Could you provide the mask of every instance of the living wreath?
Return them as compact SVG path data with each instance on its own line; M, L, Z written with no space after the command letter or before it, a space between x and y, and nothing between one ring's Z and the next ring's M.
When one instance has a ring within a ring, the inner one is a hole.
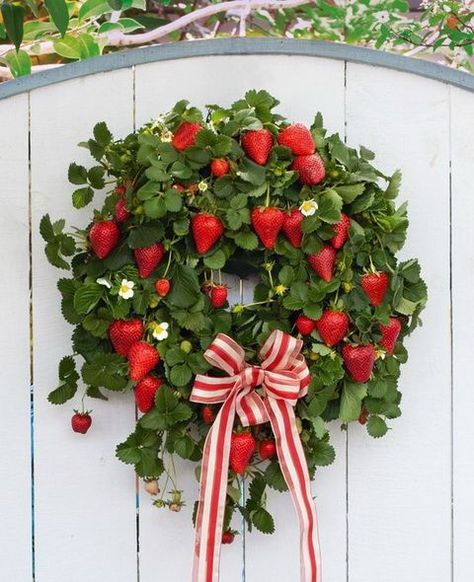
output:
M75 397L81 383L83 407L72 416L72 430L85 434L93 422L83 398L107 399L107 391L133 392L140 415L134 432L116 448L119 460L133 465L158 507L179 511L186 502L172 458L176 455L197 464L201 483L201 504L205 494L201 466L216 462L205 444L216 423L220 425L231 393L235 409L226 428L228 464L224 458L223 522L215 530L223 544L233 542L232 515L239 510L249 526L270 534L276 526L266 504L266 487L284 492L290 486L282 442L291 438L282 434L271 405L285 403L281 377L272 391L271 376L280 370L297 388L286 401L294 447L300 448L311 480L319 467L331 464L335 456L326 423L338 419L344 428L353 420L365 426L371 437L382 437L388 430L387 422L400 416L399 366L408 360L404 340L418 325L428 294L416 259L399 262L395 256L405 243L408 224L406 204L395 205L401 181L399 170L389 177L373 166L374 153L364 147L352 149L337 134L328 135L319 112L310 127L291 123L273 110L279 102L265 91L252 90L229 107L209 105L205 114L181 100L171 111L124 138L115 141L104 122L96 124L92 138L83 143L97 163L89 169L74 163L69 167L69 181L78 187L71 196L75 209L91 204L96 189L101 201L86 229L65 233L65 221L43 216L40 227L49 261L57 267L72 270L72 276L58 280L63 317L73 326L72 353L59 362L59 386L49 394L50 403L61 404ZM252 302L228 305L228 290L221 277L227 272L256 282ZM284 370L268 363L275 348L294 357ZM241 505L241 476L247 477L248 497Z

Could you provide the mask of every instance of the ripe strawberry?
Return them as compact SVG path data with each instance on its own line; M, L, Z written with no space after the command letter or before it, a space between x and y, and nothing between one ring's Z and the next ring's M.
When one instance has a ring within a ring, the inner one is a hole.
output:
M209 295L211 304L213 308L217 309L223 307L227 301L228 293L228 288L224 285L214 285L211 289Z
M270 131L266 129L262 129L260 130L250 130L244 134L241 141L243 149L250 158L259 165L266 165L273 143L273 137Z
M270 459L274 457L276 453L276 447L274 439L268 439L260 442L258 448L259 455L262 460Z
M114 190L115 193L119 198L123 196L126 192L126 186L125 184L121 184L121 185L116 186Z
M312 319L302 314L297 318L295 323L299 333L304 336L311 334L315 328L315 321Z
M179 151L182 151L195 144L195 139L197 134L203 128L198 123L194 123L185 121L180 124L175 133L172 139L172 144L175 149Z
M126 201L122 199L120 199L116 202L115 207L114 216L116 221L120 223L123 222L129 218L131 213L127 210L126 205Z
M138 267L140 278L146 278L150 276L158 265L160 264L164 256L165 252L164 246L160 241L148 247L134 249L134 254Z
M248 432L236 433L232 433L229 463L232 470L236 473L242 475L244 474L252 456L255 450L256 442L252 434Z
M358 421L361 425L365 425L367 423L369 414L367 408L363 407L359 416Z
M191 220L191 228L193 237L198 254L206 254L211 248L220 238L224 232L224 226L220 218L214 215L206 213L200 213L193 216Z
M294 155L308 155L313 154L316 148L313 138L309 130L302 124L298 123L290 126L280 132L277 138L280 145L289 147Z
M167 278L163 278L158 280L155 282L155 288L156 292L159 296L164 297L169 293L170 289L170 282Z
M343 247L347 239L351 223L351 220L349 216L341 212L341 217L340 221L333 226L334 231L335 235L330 241L332 245L335 249L339 249Z
M88 412L80 413L76 411L75 412L71 419L71 426L73 431L77 433L85 434L89 429L92 423L92 418Z
M285 217L283 212L276 208L268 207L266 208L253 208L251 215L251 222L254 229L265 248L270 249L275 245L279 232L282 228Z
M343 359L346 367L353 380L358 383L364 383L368 381L371 375L375 361L376 352L374 346L370 344L366 345L360 345L354 346L347 344L342 349Z
M325 177L325 168L322 160L318 154L310 154L312 155L297 156L293 162L291 169L297 172L300 182L306 185L318 185Z
M130 320L116 320L111 323L108 329L109 338L115 351L126 358L132 345L142 339L144 331L143 322L138 319L134 319Z
M326 245L319 252L307 257L308 262L312 268L324 281L328 282L332 280L333 276L333 272L336 256L336 250L332 246Z
M153 407L155 394L162 384L162 380L153 376L147 375L140 381L136 385L134 389L134 396L137 407L141 412L146 413Z
M204 406L204 407L201 411L201 413L202 419L205 424L210 425L212 424L215 418L215 415L213 409L209 406Z
M101 221L94 224L89 231L89 238L92 249L98 258L102 259L106 258L109 254L118 244L120 237L120 232L119 228L115 222L110 220L105 221Z
M235 534L230 530L226 530L228 531L223 532L222 537L222 544L232 544L234 540L235 536Z
M401 330L401 322L396 317L391 317L388 325L380 325L379 327L382 337L380 341L380 345L390 354L392 354L397 340Z
M447 18L446 22L446 26L451 30L455 30L457 28L459 21L457 16L452 14Z
M160 361L160 357L158 351L152 346L144 341L138 341L132 345L128 352L129 370L129 378L137 383L156 367Z
M384 272L373 272L362 275L361 280L361 285L363 290L369 299L369 302L374 306L379 306L383 301L384 297L389 285L389 276Z
M301 223L304 218L304 216L299 209L292 209L290 213L284 213L284 220L282 228L284 233L290 242L295 248L299 248L301 245L303 234L301 228Z
M340 311L330 310L325 310L320 319L316 321L316 328L323 341L327 346L332 347L341 341L347 334L349 327L349 319L346 313Z
M210 167L212 174L217 177L221 177L229 173L230 165L228 161L224 158L220 158L212 160Z

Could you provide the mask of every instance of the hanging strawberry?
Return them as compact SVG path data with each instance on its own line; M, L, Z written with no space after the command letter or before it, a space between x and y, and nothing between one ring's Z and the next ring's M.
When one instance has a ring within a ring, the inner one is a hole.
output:
M137 264L139 272L139 276L142 278L146 278L150 276L161 262L164 256L165 252L164 246L160 241L148 247L134 249L134 254Z
M370 272L361 276L361 285L371 304L376 307L382 303L389 286L389 276L384 272Z
M308 262L315 273L325 281L328 282L332 280L334 267L336 258L336 250L332 246L326 245L318 252L307 257Z
M105 221L101 221L94 224L89 231L89 239L92 249L97 257L100 259L105 259L117 245L120 238L120 232L119 228L115 222L110 220Z
M349 318L345 312L329 309L324 311L320 319L316 321L316 329L326 345L332 347L341 341L346 335L349 329Z
M279 144L290 148L293 154L298 156L314 154L315 148L315 144L310 131L302 124L297 124L291 125L280 132L277 138Z
M343 246L347 240L350 227L351 221L350 217L344 213L341 213L341 217L338 223L334 224L333 228L335 233L334 237L330 241L332 245L335 249L339 249L343 247Z
M343 359L346 367L353 380L358 383L364 383L368 381L372 373L375 361L376 353L374 346L370 344L368 345L360 345L354 346L347 344L342 349Z
M231 470L238 474L244 475L251 458L255 452L256 444L255 439L251 433L247 432L238 433L234 432L231 438L231 443L229 463Z
M274 247L279 233L282 228L284 220L284 213L279 209L271 207L266 207L264 208L256 208L252 210L251 217L251 222L254 229L265 248L270 249Z
M212 214L206 213L200 213L193 216L191 220L191 226L193 238L196 246L197 252L200 254L206 254L221 237L224 233L224 226L220 218Z
M228 161L224 158L213 159L210 166L211 172L215 177L221 177L229 173L230 169L230 165Z
M400 320L391 316L389 324L385 325L380 325L379 327L382 337L380 341L380 345L390 354L392 354L394 350L395 346L401 330L401 324Z
M159 364L160 360L160 356L156 349L145 341L138 341L132 345L128 352L129 370L130 379L137 382L143 378Z
M142 320L136 319L126 321L124 320L116 320L110 324L108 331L109 337L115 351L126 358L132 345L142 339L144 332L144 328Z
M270 131L266 129L262 129L260 130L252 130L245 133L242 138L242 146L247 155L255 162L260 165L264 165L267 163L269 155L273 145L273 137Z
M303 184L311 186L321 183L324 179L326 174L324 164L322 160L318 154L307 155L297 156L293 162L291 169L297 172L300 182Z
M195 140L196 136L202 128L200 124L185 121L180 124L173 137L171 142L174 148L179 151L183 151L195 144Z
M87 433L92 424L92 419L89 412L81 412L75 411L75 413L71 419L71 427L74 432L83 434Z
M156 377L148 375L142 378L136 385L134 389L134 395L137 408L144 413L148 412L153 406L156 393L162 384L162 380Z
M303 236L303 233L301 229L301 223L305 217L299 209L293 209L288 213L284 213L284 221L282 227L283 232L290 242L295 248L300 248Z
M210 299L212 307L216 309L222 308L226 304L228 295L228 290L226 286L220 284L216 284L211 287L209 294Z
M298 331L301 335L305 336L310 335L314 331L315 327L315 321L312 319L302 314L301 313L296 320L295 324Z
M164 297L169 293L170 289L170 282L167 278L163 278L158 280L155 282L155 288L156 292L160 297Z

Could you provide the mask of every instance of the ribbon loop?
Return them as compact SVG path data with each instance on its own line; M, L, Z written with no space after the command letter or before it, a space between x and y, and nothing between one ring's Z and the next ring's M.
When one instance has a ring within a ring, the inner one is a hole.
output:
M191 401L206 404L224 403L207 435L204 447L196 528L193 582L219 582L219 555L223 526L231 437L236 413L245 427L270 422L274 433L278 458L298 515L300 527L301 565L301 582L320 582L320 567L315 508L311 493L310 481L303 447L297 431L294 407L299 399L307 393L310 376L306 361L301 353L302 341L276 329L269 337L259 351L260 365L250 365L245 362L245 350L232 339L224 334L218 334L204 354L207 361L213 366L227 373L228 377L196 376L191 395Z

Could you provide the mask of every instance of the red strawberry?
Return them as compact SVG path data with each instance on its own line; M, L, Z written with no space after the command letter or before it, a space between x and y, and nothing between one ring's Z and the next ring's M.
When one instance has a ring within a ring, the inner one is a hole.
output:
M346 313L340 311L330 310L325 310L320 319L316 321L316 329L326 345L331 347L340 342L347 334L349 327L349 319Z
M302 124L298 123L290 126L280 132L277 139L279 144L290 148L295 155L309 155L314 153L315 149L315 143L309 130Z
M269 459L274 457L276 453L276 447L274 439L268 439L260 442L259 445L258 450L260 458L263 460Z
M384 297L389 285L389 276L384 272L365 273L361 278L361 285L363 290L369 299L369 302L374 306L379 306L383 301Z
M146 278L150 276L163 259L165 252L164 246L160 241L148 247L134 249L134 254L138 267L140 278Z
M230 467L234 472L242 475L244 474L252 456L255 450L256 442L252 434L248 432L236 433L232 433L230 453L229 461Z
M270 249L275 245L279 232L282 228L285 217L283 212L276 208L268 207L266 208L253 208L251 215L251 222L254 229L265 248Z
M291 169L297 172L300 182L306 185L318 185L325 177L325 168L322 160L318 154L310 154L312 155L297 156L293 162Z
M78 413L76 410L71 419L71 426L73 431L77 433L85 434L89 429L92 423L92 418L88 412L82 413Z
M318 253L308 256L307 259L312 268L324 281L328 282L332 280L333 276L333 272L337 251L331 246L325 245Z
M166 296L169 293L170 289L170 282L167 278L163 278L158 280L155 282L155 289L157 294L162 297Z
M333 226L335 236L331 239L331 243L334 248L338 249L342 248L345 243L347 239L351 223L351 220L349 216L341 212L341 217L340 221Z
M390 354L392 354L397 340L401 330L401 323L396 317L391 317L388 325L380 325L379 327L382 337L380 341L380 345Z
M115 215L115 220L120 223L125 221L126 220L130 217L130 212L127 210L126 205L126 201L122 199L120 199L116 202L115 206L114 217Z
M374 346L370 344L366 345L360 345L354 346L347 344L342 348L342 354L346 368L355 382L360 383L364 383L368 381L372 373L375 361L376 352Z
M311 334L315 328L315 321L312 319L302 314L297 318L295 323L299 333L304 336Z
M220 238L224 232L224 226L220 218L214 215L206 213L200 213L193 216L191 220L191 226L193 237L198 254L206 254L211 248Z
M114 191L115 193L118 197L122 197L126 192L126 185L124 184L116 186L116 187Z
M194 123L183 121L177 129L172 139L172 144L175 149L179 151L182 151L195 144L195 139L197 134L203 128L198 123Z
M162 380L156 377L147 375L140 381L136 385L134 389L134 395L136 404L139 410L144 413L148 412L153 407L155 394L162 384Z
M107 221L101 221L94 224L89 231L89 238L92 249L98 258L102 259L106 258L109 254L118 244L120 237L120 229L114 221L109 220Z
M250 130L244 134L241 141L243 149L250 158L259 165L266 165L273 143L273 137L270 131L266 129L262 129L260 130Z
M228 531L223 532L222 537L222 544L232 544L234 540L235 536L235 535L232 531L228 530Z
M108 329L109 337L115 351L126 358L132 345L142 339L144 331L144 329L142 321L138 319L128 320L116 320L111 323Z
M209 295L211 304L213 308L222 308L227 301L228 293L228 288L224 285L214 285L211 289Z
M361 425L365 425L367 423L369 414L367 408L363 407L359 416L358 421Z
M213 159L210 166L211 171L214 176L219 177L223 176L229 173L230 165L228 161L224 158Z
M201 413L202 419L205 424L210 425L212 424L215 418L215 415L213 410L210 406L206 406L202 409Z
M129 370L129 376L131 380L138 382L156 367L160 361L160 357L158 351L152 346L144 341L138 341L132 345L128 352Z
M303 234L301 228L301 223L304 218L304 216L299 209L292 209L290 213L285 213L284 218L282 229L284 233L290 242L295 248L299 248L301 245Z

